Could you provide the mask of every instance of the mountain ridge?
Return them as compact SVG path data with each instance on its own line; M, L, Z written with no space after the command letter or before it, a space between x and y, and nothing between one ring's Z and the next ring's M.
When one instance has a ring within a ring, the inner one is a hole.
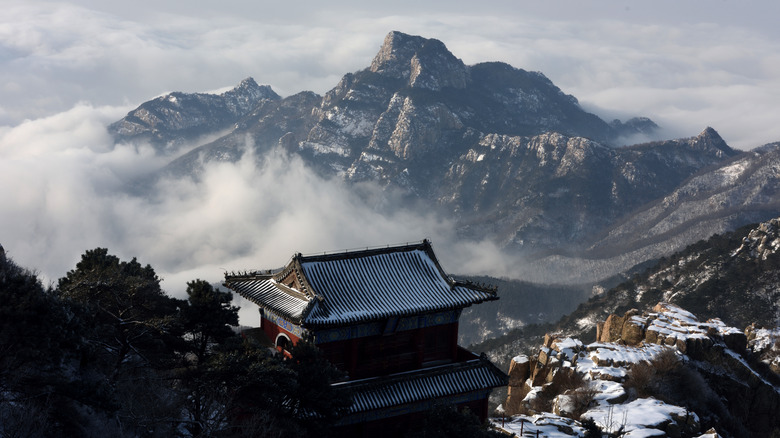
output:
M252 77L244 78L236 87L220 94L171 92L144 103L120 120L108 126L108 130L114 137L117 142L129 142L148 141L159 151L169 154L174 154L183 143L196 140L200 136L228 128L264 100L277 100L281 98L267 85L258 85Z
M554 280L572 283L598 280L679 248L706 233L707 224L692 228L670 227L643 240L634 237L640 234L622 226L636 220L700 172L707 172L748 153L732 150L711 126L689 139L656 141L614 148L615 139L658 129L650 119L640 117L609 123L583 110L574 96L566 95L542 73L526 71L501 62L487 62L466 66L441 41L390 31L368 67L343 76L337 85L322 96L308 91L281 98L269 89L256 100L254 108L230 114L227 134L174 158L159 174L174 178L197 177L207 162L239 160L248 149L259 159L276 147L302 159L309 169L326 178L339 178L349 185L366 182L377 184L388 193L400 193L404 205L421 204L455 221L459 238L493 241L509 253L527 255L527 262L515 275L537 282ZM744 208L762 213L739 215L717 222L716 230L724 230L780 213L780 206L754 197L755 205ZM175 147L182 131L160 129L155 135ZM184 110L171 119L186 120L185 127L198 125ZM122 126L132 121L133 112L111 127ZM148 129L135 138L141 142L150 135ZM117 136L118 141L133 141L132 135ZM567 272L562 277L551 270Z

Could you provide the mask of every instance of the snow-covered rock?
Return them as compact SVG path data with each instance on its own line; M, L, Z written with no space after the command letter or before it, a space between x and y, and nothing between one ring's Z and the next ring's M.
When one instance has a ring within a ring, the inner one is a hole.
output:
M543 344L534 355L516 355L510 366L510 385L504 411L513 420L503 429L517 434L518 424L530 427L541 420L545 422L544 431L559 436L579 436L576 428L580 423L567 423L567 432L548 428L550 422L559 424L561 417L575 420L591 419L606 432L624 431L628 437L670 436L717 436L716 428L739 436L745 430L757 437L778 426L777 412L780 407L780 377L763 374L746 355L749 347L754 352L776 349L779 331L752 328L747 335L717 319L700 322L695 315L675 305L660 302L651 312L641 313L633 309L622 316L612 315L609 325L602 322L597 343L585 344L573 338L552 334L546 335ZM636 333L629 329L630 339L622 339L626 326L636 326Z

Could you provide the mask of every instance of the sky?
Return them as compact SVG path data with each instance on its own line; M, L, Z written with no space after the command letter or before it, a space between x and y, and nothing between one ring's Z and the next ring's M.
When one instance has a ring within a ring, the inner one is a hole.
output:
M104 128L144 101L171 91L202 92L227 89L249 76L285 97L306 89L322 94L336 85L343 74L367 67L391 29L440 40L467 64L500 60L522 69L542 72L566 93L576 96L584 108L606 119L648 116L661 126L666 138L691 137L711 125L734 148L749 149L780 139L780 31L776 23L780 8L778 1L574 1L394 1L373 5L352 1L159 1L109 2L97 0L55 2L0 0L0 219L0 243L16 262L39 272L45 282L53 282L73 267L85 250L102 246L124 259L134 257L155 267L166 289L180 295L186 281L199 278L218 282L225 271L284 265L295 252L317 252L432 239L447 271L512 276L513 264L496 256L500 251L489 242L455 242L453 226L445 218L420 216L407 211L379 213L356 200L338 182L314 180L301 163L284 156L268 156L264 161L210 166L203 181L162 181L153 199L135 197L126 190L128 182L162 167L167 160L143 145L114 145Z

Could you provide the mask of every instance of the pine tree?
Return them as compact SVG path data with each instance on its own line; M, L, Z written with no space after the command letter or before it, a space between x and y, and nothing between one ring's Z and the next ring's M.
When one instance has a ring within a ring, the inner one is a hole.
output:
M295 372L297 380L294 390L291 394L288 402L293 408L293 413L303 427L313 436L319 436L326 435L328 430L336 421L351 405L351 394L330 385L344 377L343 373L325 358L322 352L310 338L306 337L299 341L290 351L292 357L284 362Z
M142 266L134 257L130 262L120 261L118 257L109 254L105 247L86 251L74 269L58 282L58 291L61 297L72 302L76 306L81 306L93 329L88 338L100 353L107 352L113 382L128 364L148 366L162 366L170 352L166 342L170 342L177 336L176 315L181 302L166 295L160 287L160 281L151 265Z
M195 355L199 364L206 360L211 345L223 343L227 339L237 335L230 327L238 325L238 308L230 305L233 295L229 292L223 292L213 287L206 281L197 279L187 283L187 291L188 299L181 308L180 321L187 345L187 351Z
M160 287L160 281L151 265L142 266L134 257L130 262L122 261L102 247L86 252L74 269L58 282L57 293L70 306L83 322L82 333L89 347L82 353L81 370L83 374L102 374L109 386L109 395L117 406L113 420L117 427L133 435L169 435L174 433L180 402L169 382L170 368L177 362L176 346L181 334L176 320L181 301L167 296Z
M79 354L84 348L80 334L83 324L51 290L44 289L36 274L17 265L3 254L0 254L0 349L0 433L4 436L69 436L82 435L84 429L106 418L103 414L113 410L109 392L102 380L79 374ZM84 412L93 412L85 417Z

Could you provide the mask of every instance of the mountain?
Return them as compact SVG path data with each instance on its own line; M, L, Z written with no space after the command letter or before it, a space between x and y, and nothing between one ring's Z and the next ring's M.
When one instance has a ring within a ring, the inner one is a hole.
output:
M653 143L621 148L612 148L582 137L567 137L557 133L548 133L532 137L516 137L497 135L487 135L449 166L437 193L439 203L448 207L468 224L479 224L475 237L489 235L506 246L518 249L555 249L564 254L578 253L592 236L624 217L627 213L672 191L694 173L738 154L713 129L707 129L698 136L688 139Z
M772 143L747 152L724 154L729 158L710 166L704 166L666 194L631 211L583 241L580 252L567 254L562 251L528 261L525 270L539 281L555 278L560 282L572 283L598 280L623 271L649 260L654 260L682 249L689 244L718 233L724 233L744 225L767 220L780 215L780 143ZM688 141L705 148L714 146L706 141L716 139L714 130L708 128L699 136ZM649 177L648 183L654 184L658 179ZM680 139L666 143L678 143ZM582 272L590 273L583 277Z
M146 141L156 147L158 151L170 154L175 153L182 144L195 141L202 136L219 132L232 127L240 119L262 102L281 99L269 86L260 86L251 78L247 78L234 88L219 95L204 93L191 94L178 92L173 92L144 103L122 119L110 125L108 129L117 142Z
M597 282L680 249L691 242L780 214L778 199L778 146L771 145L748 152L734 151L712 127L691 138L618 146L623 138L654 135L657 125L645 118L607 122L581 109L575 97L565 94L541 73L522 70L496 61L467 66L437 40L390 31L369 67L347 75L323 96L307 91L281 98L267 86L258 86L251 77L223 95L172 93L145 103L109 128L119 142L149 141L172 160L159 174L175 177L197 177L209 161L237 161L250 149L259 160L273 148L297 156L322 177L342 179L347 185L370 181L384 188L390 199L400 199L406 206L421 205L455 221L461 238L493 240L509 254L525 256L513 276L537 283L579 284Z
M714 232L722 232L734 229L736 225L769 219L780 207L778 192L780 188L780 177L777 170L780 166L780 144L766 146L741 155L717 167L694 176L666 196L638 211L625 221L612 227L590 248L592 253L607 255L631 251L644 246L650 246L670 235L690 235L683 239L691 241L707 237Z
M403 179L401 172L410 165L459 156L469 144L486 132L515 136L558 132L568 136L581 136L608 143L626 135L652 131L655 125L651 120L638 118L623 124L618 121L608 123L581 109L575 97L565 94L540 72L529 72L496 62L466 66L438 40L391 32L368 68L344 76L337 86L322 96L305 93L278 100L257 113L246 116L231 133L214 143L205 145L171 164L169 171L188 174L201 154L213 148L231 148L235 151L225 159L232 160L239 156L248 133L260 151L279 144L303 157L324 174L339 174L351 181L379 178L384 184ZM279 125L280 135L267 135L270 125ZM272 118L266 117L273 111L283 112ZM297 108L290 113L282 110Z

